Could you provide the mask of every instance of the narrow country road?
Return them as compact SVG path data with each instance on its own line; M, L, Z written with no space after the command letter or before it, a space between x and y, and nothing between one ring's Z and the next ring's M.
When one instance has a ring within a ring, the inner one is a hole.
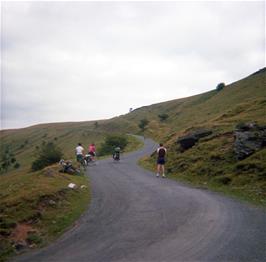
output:
M97 165L89 168L88 173L90 177L93 191L92 201L87 213L83 215L76 226L62 236L58 241L43 249L17 257L14 261L37 262L70 262L96 261L100 262L119 261L127 262L178 261L266 261L266 214L265 210L241 203L206 190L192 188L168 179L156 178L154 174L139 167L136 162L141 156L149 154L157 147L151 140L146 139L144 148L136 152L124 155L119 163L115 163L110 159L99 161Z

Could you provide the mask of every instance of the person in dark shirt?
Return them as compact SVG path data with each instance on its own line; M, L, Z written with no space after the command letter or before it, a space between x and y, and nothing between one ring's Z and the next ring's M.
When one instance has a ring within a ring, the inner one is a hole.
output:
M157 150L157 175L155 176L159 177L161 173L163 178L167 177L165 175L165 166L164 168L165 163L165 159L167 150L166 149L163 145L164 144L160 143L159 148Z

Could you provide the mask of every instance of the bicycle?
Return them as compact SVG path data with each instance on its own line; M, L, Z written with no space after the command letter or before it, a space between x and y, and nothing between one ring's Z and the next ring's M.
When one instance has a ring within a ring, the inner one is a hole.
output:
M84 156L83 157L79 159L79 162L84 170L85 172L86 170L87 162Z

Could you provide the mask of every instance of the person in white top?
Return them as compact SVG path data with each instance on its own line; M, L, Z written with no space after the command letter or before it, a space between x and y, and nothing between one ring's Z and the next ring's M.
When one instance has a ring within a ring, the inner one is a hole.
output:
M80 164L84 157L84 148L83 148L81 143L78 143L78 145L75 150L77 162Z

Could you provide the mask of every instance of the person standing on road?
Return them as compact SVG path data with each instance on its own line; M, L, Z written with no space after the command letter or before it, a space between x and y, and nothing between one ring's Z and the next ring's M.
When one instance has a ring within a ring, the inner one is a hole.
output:
M79 169L80 167L80 165L84 158L84 148L83 148L81 143L78 143L78 145L75 150L76 155L76 159L79 164Z
M157 150L157 175L155 176L159 177L161 173L162 175L163 176L161 177L166 178L165 173L165 159L167 150L166 149L163 145L164 144L160 143L159 148Z

